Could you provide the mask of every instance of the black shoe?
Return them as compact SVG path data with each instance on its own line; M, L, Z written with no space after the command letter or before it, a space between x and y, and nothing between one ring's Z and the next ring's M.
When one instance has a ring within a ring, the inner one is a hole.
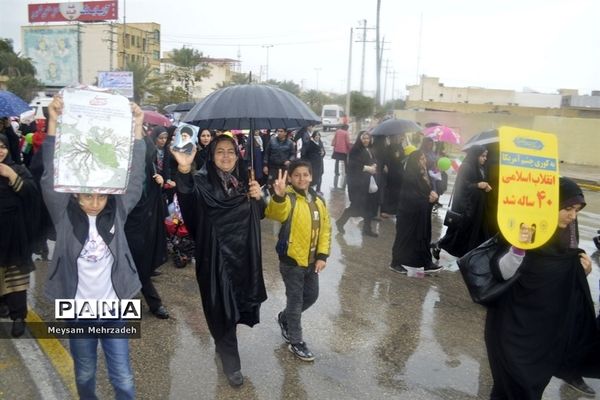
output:
M165 307L162 305L156 309L151 311L157 318L162 319L167 319L169 318L169 314Z
M244 379L242 374L240 370L239 370L230 374L226 374L227 379L230 386L235 387L239 387L243 385Z
M437 243L432 243L430 245L432 256L437 260L441 259L440 258L441 249L438 247Z
M160 275L163 273L157 270L155 270L151 273L151 277L155 277Z
M1 303L0 306L0 318L8 318L10 314L10 311L8 305Z
M336 225L337 229L340 234L345 234L344 225L338 220L337 222L336 220Z
M389 268L391 270L398 273L403 274L407 274L407 270L401 265L396 266L390 265Z
M25 322L23 318L18 318L13 321L13 323L11 333L13 337L17 338L23 335L25 331L26 326Z
M300 343L293 344L289 343L288 348L295 356L304 361L313 361L315 358L311 351L307 347L305 342L298 342Z
M290 342L288 333L287 328L287 324L283 319L283 311L278 314L277 320L280 327L281 333L281 335L285 342L289 344Z
M424 267L424 272L427 273L433 273L441 271L443 268L443 267L433 263L430 263L430 264Z
M574 389L588 396L595 396L596 393L594 389L589 386L583 379L582 377L575 377L577 378L572 378L568 380L564 378L564 382Z
M371 237L377 238L379 235L371 230L365 230L364 232L363 230L363 235Z

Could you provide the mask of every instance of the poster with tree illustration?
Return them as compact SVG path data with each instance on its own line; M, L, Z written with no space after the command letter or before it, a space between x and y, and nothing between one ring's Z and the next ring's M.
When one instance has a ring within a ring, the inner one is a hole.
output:
M79 87L75 88L65 88L62 92L64 103L63 113L58 121L54 164L55 190L61 192L122 194L126 190L130 170L134 137L133 132L133 123L130 103L126 97L93 87Z

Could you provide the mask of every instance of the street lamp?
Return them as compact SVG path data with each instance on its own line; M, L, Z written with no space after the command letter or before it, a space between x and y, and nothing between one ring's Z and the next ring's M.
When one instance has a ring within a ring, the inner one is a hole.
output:
M323 69L320 67L315 67L314 69L316 73L316 91L320 90L319 89L319 72Z
M268 81L269 77L269 48L273 47L275 45L269 44L267 45L262 45L263 48L266 48L266 70L265 77L266 75L265 81Z

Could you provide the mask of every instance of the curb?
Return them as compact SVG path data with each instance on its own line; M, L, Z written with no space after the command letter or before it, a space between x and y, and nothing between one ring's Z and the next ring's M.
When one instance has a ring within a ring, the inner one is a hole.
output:
M600 184L596 182L589 180L576 178L572 177L567 177L569 178L576 182L581 188L586 190L598 192L600 191Z

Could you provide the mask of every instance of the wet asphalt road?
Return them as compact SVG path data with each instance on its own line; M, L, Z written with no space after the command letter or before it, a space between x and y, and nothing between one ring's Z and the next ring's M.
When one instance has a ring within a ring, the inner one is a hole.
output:
M440 262L446 269L433 276L418 280L388 270L395 227L394 220L385 220L375 224L380 238L361 237L360 217L349 221L344 235L338 234L333 224L331 255L326 270L320 275L320 295L316 304L303 315L304 338L317 358L310 364L297 359L286 349L275 318L285 303L285 293L274 249L278 227L273 221L263 221L263 264L269 299L263 304L260 324L252 328L239 325L238 336L245 384L239 389L230 388L221 371L201 308L200 298L192 265L180 270L166 263L155 282L172 317L168 320L158 320L146 311L142 324L142 339L130 341L138 398L145 399L487 399L491 388L491 378L483 340L484 308L471 302L452 257L443 253ZM19 340L0 340L0 399L44 399L52 397L36 388L37 372L26 369L17 350ZM591 254L595 249L590 237L600 226L600 193L585 192L589 204L580 216L581 245ZM332 219L340 215L348 200L346 191L333 189L333 163L327 155L323 188ZM44 300L40 289L45 275L45 263L38 262L30 297L30 306L43 320L52 321L53 307ZM578 394L554 378L546 391L544 399L579 399ZM101 398L112 398L112 390L100 361L97 389ZM64 384L59 375L49 371L51 389L68 397L71 386ZM596 251L594 272L588 278L596 303L600 276ZM444 210L433 217L434 239L440 236ZM600 381L588 379L588 383L600 393ZM442 204L448 204L448 195L442 197ZM34 347L36 340L27 340Z

